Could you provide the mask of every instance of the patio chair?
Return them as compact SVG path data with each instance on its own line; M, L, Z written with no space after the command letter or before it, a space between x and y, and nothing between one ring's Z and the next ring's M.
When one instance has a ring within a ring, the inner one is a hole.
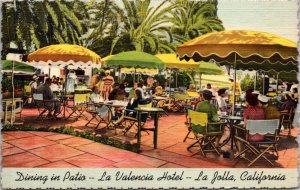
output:
M25 85L24 88L24 99L25 97L24 105L28 104L26 103L31 103L32 97L32 90L31 86L27 85Z
M16 118L15 117L18 113L19 115L20 121L22 118L23 100L19 98L15 98L14 101L11 99L2 100L2 103L3 111L1 111L1 119L5 120L4 121L4 123L8 123L15 122ZM9 120L10 118L10 122Z
M43 95L44 94L38 93L34 93L33 95L33 99L36 106L38 110L39 114L36 120L40 120L41 118L42 122L44 119L56 119L54 115L50 113L55 110L55 102L56 104L57 100L44 100ZM44 115L47 113L48 111L48 115Z
M80 117L84 117L85 119L89 119L82 114L86 111L87 107L87 103L89 99L90 95L91 94L87 93L85 94L75 94L74 97L74 101L73 105L68 105L70 104L65 105L65 109L67 108L71 109L71 112L67 118L64 119L67 120L72 117L74 117L76 121Z
M237 126L234 126L235 130L235 137L236 142L240 143L240 146L237 146L238 153L235 156L235 158L241 158L246 160L250 162L247 167L249 167L255 163L258 159L262 158L273 166L274 166L273 162L268 158L266 157L266 153L271 151L276 157L274 158L278 159L278 154L277 147L279 138L278 131L279 119L274 119L272 120L247 120L246 128ZM264 140L254 141L249 139L249 134L259 134L264 135Z
M218 147L216 147L215 142L218 136L221 136L223 133L223 125L226 123L219 122L209 123L208 120L208 114L191 110L188 110L188 116L190 120L190 128L194 135L195 142L187 148L188 150L193 147L195 146L199 146L200 150L200 151L204 157L206 156L206 152L211 152L209 151L216 152L219 156L220 154ZM211 126L215 126L213 130L212 131Z
M178 93L174 94L173 98L169 100L169 103L167 105L169 110L173 111L174 112L180 112L184 111L185 105L189 102L187 101L191 99L190 98L188 94L185 94Z
M291 134L292 125L295 113L295 109L293 106L291 109L286 112L281 112L281 121L279 125L279 129L278 133L280 133L281 127L282 126L286 126L289 130L288 135L292 135Z
M137 127L138 125L138 121L136 111L132 110L125 109L123 120L121 123L122 126L125 127L123 130L124 135L126 135L126 134L131 128L135 126ZM152 128L143 128L146 122L148 117L149 117L149 113L142 113L141 118L141 131L146 131L148 133L147 131L150 130L152 130ZM138 107L152 107L152 102L149 103L144 105L138 105Z
M165 100L161 100L157 101L156 107L161 108L165 111L159 113L159 116L162 116L162 114L166 114L164 115L168 116L167 110L167 106L165 104Z
M87 107L86 112L90 113L92 117L91 117L85 125L86 128L89 124L96 125L95 129L97 129L100 125L101 123L105 123L107 127L109 126L112 115L112 111L110 106L106 104L99 104L89 103L88 105L88 109ZM96 120L96 123L91 121Z

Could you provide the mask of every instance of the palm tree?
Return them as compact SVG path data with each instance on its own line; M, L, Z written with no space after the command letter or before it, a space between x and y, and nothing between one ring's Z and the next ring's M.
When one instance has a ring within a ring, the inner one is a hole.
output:
M125 19L122 14L123 10L117 6L115 2L107 0L99 2L95 0L85 3L85 8L90 16L90 18L87 23L89 30L83 39L86 46L97 53L101 56L107 56L110 52L110 44L112 44L113 39L118 36L118 32L120 27L120 23Z
M150 0L136 0L134 1L122 0L124 6L123 19L117 36L113 39L111 47L111 54L116 53L115 48L117 44L127 44L126 50L132 50L143 51L154 54L161 52L173 52L175 48L170 42L172 39L171 30L167 27L168 21L164 19L167 13L171 11L174 7L174 5L166 5L167 1L163 1L156 7L150 7Z
M172 28L172 32L175 42L179 42L181 43L199 36L206 33L216 31L220 31L224 29L222 22L217 16L217 0L201 1L177 0L175 0L171 3L176 6L176 9L172 9L171 16L168 16L167 20L174 24Z
M2 6L2 17L8 19L2 20L2 28L8 28L2 36L3 48L2 56L5 55L10 42L15 43L19 49L25 49L29 52L35 49L52 44L62 43L81 44L80 36L84 31L82 25L77 17L72 10L74 3L55 0L57 1L40 1L29 0L25 1L16 1L16 11L13 7L13 2L4 2ZM16 32L11 32L13 30Z

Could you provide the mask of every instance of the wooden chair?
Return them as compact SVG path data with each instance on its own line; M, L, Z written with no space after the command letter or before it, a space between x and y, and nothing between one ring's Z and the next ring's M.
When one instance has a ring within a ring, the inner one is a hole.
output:
M240 143L240 146L238 146L238 152L235 156L235 158L241 158L246 160L250 162L247 167L249 167L255 163L258 159L262 158L273 166L274 166L273 162L268 158L266 157L265 153L272 151L278 159L278 154L277 147L279 138L278 135L278 129L279 119L275 119L273 120L247 120L246 128L242 127L235 126L235 137L236 142ZM264 135L264 139L259 141L251 141L248 136L254 134L259 134ZM252 158L252 154L254 157Z
M34 93L33 95L33 99L36 106L38 110L39 114L36 120L40 120L41 119L42 121L47 118L48 119L56 119L54 115L52 115L52 110L53 112L55 108L55 104L59 101L57 100L44 100L43 95L44 94L38 93ZM45 115L48 111L48 115L47 116Z
M20 98L15 98L14 100L12 99L3 99L2 102L3 111L1 111L1 119L3 119L5 124L8 123L12 124L13 123L14 123L16 119L16 115L19 114L20 121L22 118L23 100ZM9 120L10 118L10 122Z
M291 109L285 112L283 110L281 113L281 120L279 129L278 133L279 132L280 134L281 126L287 126L287 127L289 130L288 135L292 134L291 133L292 125L295 113L295 109L297 108L293 107Z
M132 110L125 109L124 115L123 117L123 121L121 123L122 126L126 128L123 129L124 136L133 126L138 126L138 121L136 111ZM148 129L144 128L143 127L146 122L149 115L148 113L142 113L142 126L141 131L146 131L148 133L147 131L152 129ZM138 107L152 107L152 102L149 103L144 105L138 105Z
M208 120L208 114L191 110L188 110L188 116L190 120L190 128L194 135L195 142L187 148L188 150L193 147L197 145L199 146L200 150L200 151L204 157L206 156L206 152L211 151L216 152L219 156L220 154L218 147L216 147L214 143L218 136L221 136L223 133L223 125L226 123L219 122L209 123ZM213 126L214 129L212 130L211 126Z
M89 124L96 125L95 129L97 129L100 125L101 123L105 123L108 128L109 122L110 124L110 119L112 116L112 111L110 106L105 104L100 104L88 103L88 107L87 107L86 111L91 114L92 117L91 117L85 125L86 126L91 125ZM92 121L95 120L96 120L96 123Z
M86 110L87 109L87 105L90 95L91 94L87 93L85 94L75 94L74 97L74 104L72 105L65 105L65 108L67 108L71 109L71 112L67 118L64 119L66 120L70 118L70 117L74 117L76 121L78 118L82 116L83 117L86 119L88 119L83 114ZM74 115L76 116L73 116Z
M24 88L24 94L25 100L24 105L25 105L29 102L31 102L28 100L32 99L32 90L31 86L27 85L25 85Z

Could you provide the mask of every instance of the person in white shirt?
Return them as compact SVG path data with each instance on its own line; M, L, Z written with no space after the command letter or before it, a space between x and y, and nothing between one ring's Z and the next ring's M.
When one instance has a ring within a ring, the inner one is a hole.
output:
M37 75L33 75L33 76L32 80L33 79L29 84L29 85L31 88L31 92L34 93L35 93L38 86L38 81L39 77Z
M222 89L218 90L218 95L217 99L218 107L221 112L225 112L227 109L227 104L225 100L226 92L225 94L226 90L227 89Z
M211 84L209 82L204 90L208 90L212 92L213 96L215 96L215 92L214 91L212 88Z
M57 83L56 82L52 82L50 86L50 88L52 91L53 92L59 92L59 87Z
M100 94L97 92L97 89L98 88L94 87L92 88L93 92L90 96L90 101L94 103L98 103L102 101L104 101Z

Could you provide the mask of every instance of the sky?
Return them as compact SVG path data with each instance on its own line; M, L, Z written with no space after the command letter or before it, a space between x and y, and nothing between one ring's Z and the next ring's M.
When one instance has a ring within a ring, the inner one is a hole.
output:
M218 14L219 18L223 21L223 24L226 30L243 29L248 30L252 30L263 31L279 35L297 43L298 39L298 32L297 27L298 23L297 16L298 8L298 4L297 0L218 0Z
M237 29L244 30L251 30L262 31L272 33L286 38L294 42L298 42L298 31L297 27L298 23L297 15L298 11L298 4L297 0L218 0L218 15L220 19L221 19L226 30L233 30ZM161 3L161 0L153 0L151 4L155 7ZM115 0L121 4L121 0ZM199 1L201 0L194 0Z

